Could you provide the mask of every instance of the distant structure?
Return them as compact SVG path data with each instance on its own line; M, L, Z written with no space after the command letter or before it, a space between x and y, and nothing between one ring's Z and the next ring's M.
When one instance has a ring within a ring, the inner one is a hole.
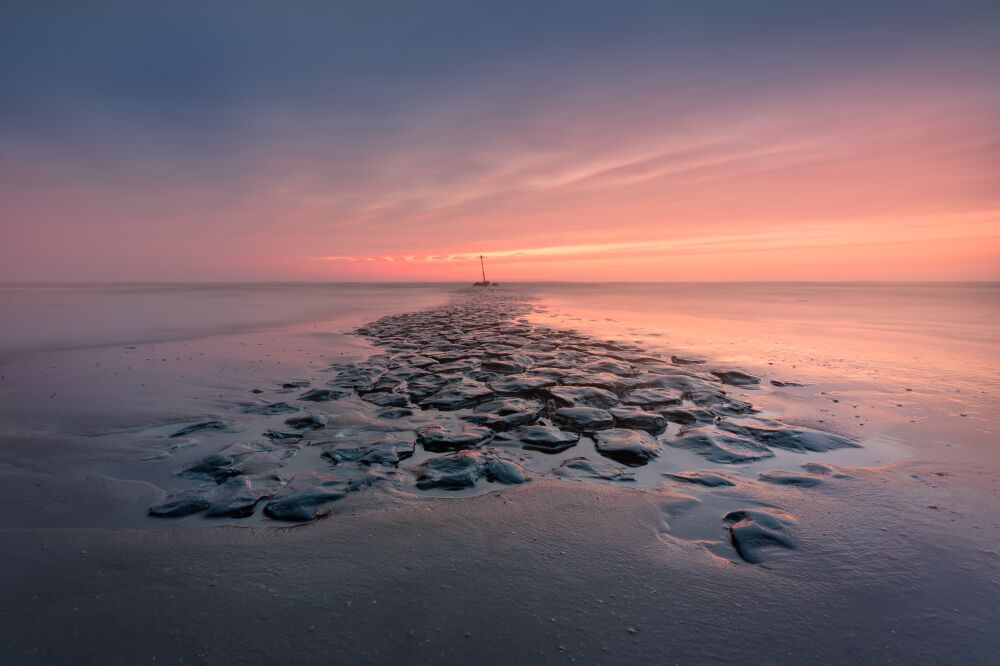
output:
M491 283L486 279L483 256L480 255L481 268L483 281L475 282L473 286L482 287L486 287L491 286Z

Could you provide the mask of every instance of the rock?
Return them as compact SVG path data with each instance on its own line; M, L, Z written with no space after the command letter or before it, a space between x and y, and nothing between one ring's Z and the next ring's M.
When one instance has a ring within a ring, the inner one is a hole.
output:
M701 409L690 410L681 408L662 409L659 413L668 421L684 425L694 425L700 423L711 423L715 421L716 415L709 410Z
M507 430L532 423L538 418L542 410L541 404L536 401L517 398L504 398L481 404L473 410L473 414L464 418L471 423L486 426L499 431Z
M741 558L747 562L756 564L762 562L762 551L770 546L791 549L797 548L797 542L788 532L788 527L797 523L792 516L775 510L765 509L745 509L728 513L723 519L731 524L728 528L732 544Z
M492 440L494 434L490 429L461 422L447 422L423 426L417 429L418 442L427 450L436 452L475 448L481 447Z
M675 473L664 473L663 476L688 483L697 484L709 487L733 486L736 484L732 480L720 474L710 472L696 471L687 471Z
M811 473L831 476L832 478L843 479L850 479L854 477L841 471L832 465L824 463L814 462L810 462L802 465L802 468Z
M596 449L603 455L630 466L641 466L658 456L660 450L660 446L656 439L646 432L619 428L612 428L594 433Z
M528 481L528 476L524 469L516 463L506 459L497 451L472 451L464 450L433 458L418 467L417 487L423 489L441 488L445 490L455 490L473 487L480 478L485 478L491 482L506 484L519 484Z
M407 417L413 415L413 411L408 408L391 408L379 411L377 414L378 418L392 420Z
M281 385L281 389L289 389L304 388L309 386L311 382L304 380L297 380L295 381L286 382Z
M247 413L266 415L271 415L285 413L291 413L298 412L299 409L291 406L284 402L266 404L248 407L244 411Z
M284 485L284 481L276 475L253 476L243 475L229 479L212 491L211 505L207 510L206 515L210 517L226 517L239 518L251 516L259 500L272 497Z
M264 508L265 515L276 520L301 522L313 520L323 514L322 506L345 497L348 491L344 480L325 473L307 472L298 474L267 503Z
M276 443L288 445L294 444L300 441L303 437L303 435L299 433L292 433L273 431L267 431L262 434L267 438Z
M611 408L609 412L615 420L615 426L643 430L655 434L661 433L666 429L667 419L663 416L653 412L646 411L638 407L626 407Z
M314 402L323 402L330 401L342 398L349 394L347 391L331 389L313 389L299 396L299 400Z
M805 386L804 384L787 381L775 380L770 380L771 385L778 387L800 387Z
M518 374L500 378L490 382L489 386L492 390L501 395L533 395L538 394L539 390L554 385L556 380L542 376L526 374Z
M580 366L580 370L590 373L607 373L619 376L626 377L635 374L634 368L627 363L611 359L605 359L603 360L590 362Z
M483 371L501 374L512 375L523 373L528 367L525 365L508 360L498 359L487 359L482 361L480 366Z
M565 407L556 410L552 415L553 422L565 428L579 432L591 432L613 427L614 422L613 417L606 410L590 407Z
M727 421L720 422L718 427L727 431L751 438L770 446L800 452L825 452L833 449L846 448L859 448L860 444L849 438L808 428L791 426L772 420L755 418L757 419L746 419L733 422Z
M187 478L212 480L219 482L242 473L238 468L232 467L236 461L235 456L212 454L187 464L178 471L177 475Z
M741 463L773 457L774 453L765 446L754 440L742 437L720 433L702 428L696 428L688 431L681 437L668 443L673 447L687 449L718 463Z
M715 376L723 383L738 386L745 386L756 385L760 383L760 378L737 370L710 370L711 374Z
M168 517L175 518L190 515L204 511L210 507L211 503L207 497L207 493L215 487L210 486L197 489L187 490L168 496L164 503L150 507L148 511L149 515L157 517Z
M558 476L576 478L595 479L609 481L635 481L634 475L617 466L602 462L592 460L585 457L577 457L565 461L557 468L552 473Z
M381 407L406 407L409 402L407 396L400 394L388 392L372 392L364 395L360 398L363 400Z
M823 483L823 480L817 476L798 474L781 470L773 470L764 472L758 474L758 479L765 482L782 485L791 485L803 487L814 487Z
M219 431L227 429L229 426L228 422L214 420L194 424L181 428L169 436L172 438L181 437L198 432L210 430Z
M305 431L312 431L325 428L327 423L325 417L310 415L303 417L295 417L285 420L285 424L296 430Z
M413 455L415 448L415 443L411 440L405 438L398 433L359 433L354 436L331 442L323 448L322 456L335 463L351 462L366 465L385 464L394 465Z
M419 402L420 406L426 408L434 408L444 411L451 411L479 404L492 396L492 391L484 386L468 384L459 384L447 388Z
M703 358L689 357L684 357L676 355L671 355L671 362L676 365L684 365L703 364L706 362Z
M537 450L549 453L559 452L576 445L580 438L578 434L564 431L555 426L533 425L527 425L517 429L514 434L523 444L524 448Z
M627 394L622 400L625 404L637 406L647 409L672 405L679 405L682 401L682 396L680 392L676 390L663 388L648 388L644 389L637 389Z
M592 407L602 409L606 409L619 403L618 396L607 390L590 386L555 386L547 389L548 395L560 405L571 407Z

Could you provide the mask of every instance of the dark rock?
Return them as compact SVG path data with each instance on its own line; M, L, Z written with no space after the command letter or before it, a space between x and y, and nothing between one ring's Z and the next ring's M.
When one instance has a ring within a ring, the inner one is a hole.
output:
M602 462L592 460L585 457L577 457L565 461L557 468L552 473L558 476L574 478L581 478L611 481L635 481L634 475L617 466Z
M537 450L549 453L559 452L576 445L580 438L579 434L564 431L555 426L533 425L528 425L517 429L514 434L523 444L524 448Z
M506 484L520 484L529 480L526 471L518 464L505 458L497 451L486 450L484 451L459 451L431 459L416 468L418 473L417 487L423 489L439 488L446 490L455 490L473 487L479 479L484 478L491 482Z
M555 380L551 378L532 374L519 374L517 375L510 375L490 382L489 387L498 394L505 395L534 395L541 389L555 385Z
M548 395L560 405L570 407L593 407L601 409L606 409L619 403L618 396L607 390L590 386L555 386L547 389Z
M407 396L401 394L386 392L373 392L362 395L363 400L381 407L406 407L409 403Z
M770 380L771 385L778 387L800 387L805 386L804 384L787 381L775 380Z
M604 410L590 407L565 407L556 410L552 415L553 422L565 428L578 432L591 432L613 427L614 421L610 413Z
M410 408L391 408L379 411L377 414L378 418L393 420L410 416L412 416L413 412Z
M499 431L507 430L532 423L538 418L542 410L541 404L536 401L517 398L503 398L478 405L474 410L472 414L464 419L471 423L486 426Z
M738 386L745 386L756 385L760 383L760 378L737 370L710 370L711 374L719 378L723 383Z
M219 482L242 473L239 469L232 467L236 460L234 456L213 454L187 464L178 471L178 476L188 478L213 480Z
M748 438L725 434L701 428L697 428L688 431L681 437L668 443L672 446L690 450L714 462L721 463L741 463L773 457L774 453L770 449L756 441Z
M400 433L359 433L354 436L331 442L324 447L322 456L336 463L353 462L366 465L381 464L394 465L413 455L415 447L414 441L402 437Z
M692 357L684 357L676 355L671 355L671 362L677 365L684 365L703 364L706 362L704 359Z
M309 386L311 382L303 380L284 382L281 386L282 389L289 389L304 388Z
M768 419L747 419L734 422L724 421L719 423L718 427L727 431L751 438L770 446L800 452L822 452L842 448L857 448L861 445L849 438L808 428L791 426Z
M284 402L278 402L269 404L253 406L249 407L244 410L247 413L266 415L271 415L285 413L294 413L299 411L299 409L291 406Z
M243 475L228 479L211 492L211 505L205 514L210 517L225 517L240 518L250 516L260 500L274 496L284 484L283 480L275 474L259 476L253 476Z
M797 523L792 516L771 509L747 509L728 513L723 519L729 523L729 532L732 544L742 559L750 563L760 563L762 559L762 551L770 546L791 549L797 548L797 542L788 532L788 527Z
M646 432L619 428L613 428L596 432L594 436L597 450L603 455L630 466L644 465L659 454L660 446L656 439Z
M423 400L419 404L424 408L434 408L444 411L451 411L479 404L492 396L492 391L484 386L468 384L460 384L451 386L432 396Z
M682 396L680 392L675 390L662 388L647 388L645 389L637 389L627 394L622 400L625 404L637 406L647 409L681 404L682 400Z
M342 398L349 394L347 391L331 389L313 389L299 396L299 400L314 402L323 402L330 401Z
M172 438L180 437L199 432L209 430L219 431L227 429L230 425L226 422L217 420L203 422L187 426L180 429L169 436Z
M720 474L710 472L694 471L685 471L687 472L669 473L663 473L664 476L683 482L702 485L707 487L734 486L735 484L732 480Z
M490 429L461 422L448 422L423 426L417 429L418 442L427 450L438 452L481 447L492 440L494 434Z
M327 474L314 472L298 474L263 507L265 515L276 520L300 522L313 520L325 514L323 506L345 497L348 491L345 481Z
M300 441L303 437L303 435L299 433L292 433L272 431L267 431L262 434L275 443L286 444L294 444Z
M170 495L163 504L153 506L148 509L149 515L159 517L169 517L176 518L194 514L208 509L212 505L206 495L215 487L187 490Z
M758 477L761 481L781 485L791 485L803 487L814 487L820 485L823 481L821 477L803 474L797 474L781 470L771 470L771 471L759 473Z
M285 424L294 429L302 431L311 431L321 429L326 427L326 418L319 416L310 415L303 417L294 417L286 420Z
M487 359L482 361L480 366L483 371L496 373L500 374L511 375L523 373L527 369L526 365L503 359Z
M716 416L713 412L703 409L697 409L691 410L680 408L663 409L659 412L666 420L683 425L694 425L700 423L711 423L715 421Z
M643 430L655 434L661 433L666 429L667 419L662 415L644 410L638 407L617 407L609 410L615 421L615 426Z

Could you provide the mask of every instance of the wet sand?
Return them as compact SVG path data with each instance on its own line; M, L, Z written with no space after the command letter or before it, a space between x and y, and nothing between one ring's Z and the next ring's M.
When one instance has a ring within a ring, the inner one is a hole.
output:
M388 660L511 663L563 659L597 663L834 660L988 663L1000 645L992 633L1000 598L997 470L960 457L942 463L815 416L819 402L744 369L659 356L657 351L527 322L546 314L522 292L491 290L459 294L451 304L320 337L315 348L295 347L251 371L235 357L231 372L213 367L196 373L212 341L166 343L192 350L185 373L169 375L180 398L150 405L148 395L126 400L118 427L110 427L99 391L122 382L114 358L154 358L149 348L63 356L62 376L83 376L93 392L68 387L82 406L5 415L6 432L0 460L6 500L0 510L4 541L0 647L10 659L46 663L169 661L231 663ZM146 515L185 494L206 498L205 507L171 519ZM42 436L27 425L54 417L89 437ZM73 362L112 366L102 381L97 372L66 372ZM20 380L32 365L5 364L5 381ZM870 419L866 427L879 432L907 425ZM950 427L935 435L955 442L971 433ZM228 449L229 461L191 468ZM317 474L330 494L316 500ZM309 506L327 518L307 522ZM240 480L239 494L218 488Z

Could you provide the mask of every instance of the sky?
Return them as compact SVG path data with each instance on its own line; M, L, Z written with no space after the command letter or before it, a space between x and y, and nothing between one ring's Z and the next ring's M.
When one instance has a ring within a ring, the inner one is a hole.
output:
M478 278L478 255L486 255L488 278L501 280L1000 280L1000 2L990 1L629 0L269 2L203 0L192 2L1 0L0 13L0 281L467 280Z

